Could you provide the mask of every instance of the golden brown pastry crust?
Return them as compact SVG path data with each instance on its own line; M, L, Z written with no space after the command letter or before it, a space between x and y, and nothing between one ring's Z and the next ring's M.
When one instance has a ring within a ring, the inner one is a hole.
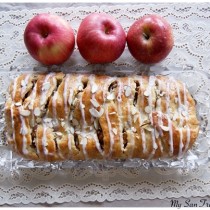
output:
M170 77L160 76L142 76L114 77L90 75L67 74L59 73L49 73L36 75L28 74L24 74L16 78L11 85L9 90L10 96L5 105L5 114L8 144L13 145L15 151L26 158L30 159L52 161L64 160L107 159L125 159L130 158L153 159L164 157L174 157L181 156L192 146L198 135L199 129L199 123L196 116L195 102L186 88L185 84Z

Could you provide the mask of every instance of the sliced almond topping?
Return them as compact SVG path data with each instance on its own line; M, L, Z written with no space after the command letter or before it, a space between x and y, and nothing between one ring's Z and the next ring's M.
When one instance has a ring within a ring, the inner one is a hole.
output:
M49 89L50 87L50 82L45 82L42 87L42 91L45 91Z
M158 90L155 90L157 95L161 94L160 93L160 90L156 89Z
M158 139L160 135L158 131L155 129L155 138Z
M125 96L128 97L131 95L131 87L129 86L127 86L125 90Z
M16 101L15 106L21 106L21 102L17 102Z
M24 104L24 108L27 108L30 103L30 101L29 101Z
M152 112L152 107L148 106L145 107L145 112L149 114L150 113Z
M99 124L98 120L94 120L94 126L96 130L99 128Z
M138 115L134 115L134 119L133 117L134 123L136 123L136 122L139 117Z
M165 131L169 131L169 127L161 125L160 124L161 129Z
M91 92L94 93L98 90L98 86L95 84L93 84L92 87Z
M77 120L76 119L72 119L72 122L74 126L78 126L79 124Z
M142 127L144 128L144 129L148 131L153 131L154 129L151 125L147 125Z
M46 98L47 97L43 97L42 99L41 97L40 104L41 106L45 104Z
M73 135L74 134L74 130L75 131L73 127L70 127L70 131Z
M166 95L164 94L166 93L162 91L161 90L159 95L162 96Z
M107 100L114 100L115 99L115 95L113 91L111 94L110 92L107 96Z
M135 127L131 127L131 130L135 133L137 131Z
M46 124L51 128L53 127L53 124L54 123L50 122Z
M117 135L117 130L118 129L114 128L112 130L115 135Z
M36 122L39 123L41 123L42 119L40 118L36 118Z
M26 128L21 127L20 132L22 135L26 135L28 133L28 129Z
M178 102L178 98L176 96L174 100L177 105Z
M41 112L39 108L37 106L34 110L34 115L38 117L39 116L41 115Z
M21 87L23 87L27 86L26 82L24 81L26 80L21 80Z
M77 101L77 98L75 98L72 104L74 107Z
M81 108L84 109L85 107L85 106L82 102L81 104Z
M31 112L28 110L21 109L20 112L21 115L24 116L29 116Z
M178 119L178 114L176 112L173 116L172 120L175 121L176 121L177 117Z
M148 97L150 94L148 90L144 91L144 96Z
M44 118L44 122L48 123L51 122L52 122L52 118Z
M158 147L159 146L155 143L154 142L153 148L156 150Z
M91 102L93 106L97 108L98 107L100 106L96 99L90 99Z
M101 117L103 115L104 111L104 110L105 109L101 108L99 113Z
M73 113L72 111L69 117L70 122L73 118Z
M115 112L110 112L109 115L115 115L117 113Z
M132 116L133 115L135 115L137 113L138 109L137 108L132 106L131 109Z
M28 106L29 110L32 110L33 109L33 105L30 103Z
M63 134L60 132L56 132L54 133L58 136L62 136Z
M92 109L89 109L89 113L90 112L92 116L97 118L101 117L104 112L104 110L102 107L99 112L94 108L90 108Z
M186 112L188 111L183 111L181 112L182 116L186 117L188 113Z
M83 86L81 85L79 85L78 88L79 91L82 91L83 90Z
M61 124L62 128L63 127L65 126L65 122L62 121Z

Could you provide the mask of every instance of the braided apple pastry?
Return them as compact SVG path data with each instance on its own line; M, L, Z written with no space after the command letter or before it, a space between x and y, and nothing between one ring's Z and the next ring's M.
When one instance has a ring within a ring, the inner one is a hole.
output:
M199 123L196 116L195 102L186 88L185 84L171 77L159 76L141 76L115 77L91 75L86 75L55 73L47 74L24 74L16 78L12 83L9 89L10 96L5 105L5 111L7 138L8 142L18 153L26 158L30 159L50 161L65 160L106 159L125 159L130 158L153 159L164 157L173 157L182 156L193 144L198 136L199 128Z

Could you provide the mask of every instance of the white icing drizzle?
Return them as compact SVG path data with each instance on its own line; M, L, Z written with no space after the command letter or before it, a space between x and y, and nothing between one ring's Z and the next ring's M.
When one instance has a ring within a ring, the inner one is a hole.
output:
M29 153L27 149L27 140L25 135L23 135L22 144L23 142L22 149L23 154L27 155Z
M173 137L172 124L171 120L169 116L170 116L170 108L169 110L170 104L170 95L169 97L170 89L170 79L169 81L166 85L167 85L166 98L167 115L168 122L169 132L169 141L170 149L169 154L172 155L173 155L174 150L173 145Z
M86 150L87 142L87 133L83 133L82 135L81 133L82 139L80 143L82 145L83 153L85 157L85 159L88 159L88 155Z
M12 104L11 107L11 115L12 129L13 133L11 134L13 134L13 138L15 149L16 151L17 149L17 144L15 138L16 138L15 134L15 130L14 127L15 129L14 122L14 113L13 115L14 104Z
M112 128L111 123L109 117L108 111L108 107L105 103L104 105L105 110L105 114L108 127L110 140L110 144L109 155L111 155L114 142L114 135L112 131ZM115 76L114 78L111 78L107 79L104 85L103 92L103 98L104 104L106 101L106 99L107 93L106 95L108 88L108 87L112 82L116 80Z
M68 91L70 91L68 101L69 106L71 106L71 105L73 101L73 96L74 92L73 89L69 88L71 89Z
M98 150L101 155L103 156L104 152L102 151L98 138L97 140L97 135L98 134L94 133L92 135L95 141L97 150Z
M145 132L143 128L140 128L141 132L142 140L143 154L147 153L146 141L146 137Z
M58 92L56 91L57 92L53 95L52 102L52 106L53 118L56 119L57 119L57 115L56 102L58 96Z
M110 149L109 154L111 155L114 143L114 137L112 132L112 128L108 113L108 106L105 106L106 110L105 109L106 118L108 126L109 133L110 139Z
M154 76L150 76L149 79L148 87L146 88L148 88L148 92L150 93L148 97L148 105L152 108L153 108L152 99L152 88L155 84L155 80L156 80Z
M30 76L30 74L26 75L26 76L24 80L23 80L25 84L22 88L21 86L21 98L25 97L24 96L24 94L26 90Z
M152 159L155 154L156 150L158 147L157 143L156 145L155 131L153 128L151 131L152 141L152 143L153 149L149 157L149 159Z
M32 92L31 98L30 101L30 109L33 110L34 110L34 102L36 97L37 89L37 84L36 84ZM34 125L35 117L33 113L31 116L31 121L32 125Z
M160 125L163 125L162 116L162 108L161 104L162 100L161 102L161 97L159 97L157 101L156 108L158 115L158 122L159 128L158 126L158 130L159 131L155 130L156 133L157 131L161 137L163 136L163 132L161 128L160 129ZM163 144L161 140L159 141L159 145L161 153L163 153ZM162 85L161 80L158 79L158 86L160 90L162 89Z
M21 133L23 138L22 141L22 150L23 154L26 154L24 155L28 154L27 145L26 133L27 135L28 133L28 128L26 126L24 117L21 115L20 114L21 126L21 131L22 129Z
M48 151L46 147L47 146L47 142L46 133L47 128L44 124L43 128L43 132L42 143L43 151L44 155L47 155L48 153ZM37 147L38 149L38 146Z
M143 152L142 150L143 154L147 153L146 141L146 137L144 129L141 127L140 127L141 134L142 140L142 144ZM141 116L143 104L144 103L143 99L144 101L144 98L141 92L140 96L141 100L140 99L139 114L140 121L142 124L142 116ZM143 83L142 78L141 76L139 81L140 87L143 87ZM139 125L141 126L141 124Z
M150 93L148 97L148 103L149 105L152 109L153 111L152 96L152 87L156 86L155 85L156 77L152 76L149 77L148 90L146 90ZM152 141L153 149L149 158L150 159L154 156L155 152L158 147L156 143L155 133L154 128L151 132L152 137ZM153 126L152 116L151 118L151 123Z
M65 118L69 119L68 118L68 102L67 97L68 85L70 82L70 75L67 74L65 79L64 86L63 99L64 97L64 104ZM70 90L71 92L71 89Z
M90 85L91 92L90 90L91 94L91 98L94 99L95 99L95 91L94 94L92 90L93 86L97 86L95 83L95 76L94 75L90 75L88 78ZM93 116L91 114L91 122L95 121L94 120ZM93 106L91 103L91 108L93 108Z
M80 109L82 117L83 125L83 130L87 127L87 123L85 119L85 112L83 107L82 98L82 96L79 101L80 101Z
M163 124L162 118L162 114L161 111L156 112L158 113L158 120L159 130L158 130L160 134L160 136L163 136L163 132L160 126L164 125Z
M118 101L117 106L117 110L119 122L119 127L120 143L121 150L122 152L124 148L123 139L123 125L121 117L122 116L122 112L121 103L120 104L121 100L119 101L117 100ZM123 85L121 81L119 80L118 84L119 86L119 90L118 95L120 98L121 99L121 98L120 91L122 95L122 85Z
M172 155L173 155L174 150L173 147L173 137L172 124L171 120L169 116L167 116L169 131L169 139L170 149L169 154Z
M71 140L71 134L69 134L67 135L68 141L68 149L70 153L72 149Z
M188 116L183 117L181 112L182 112L181 106L183 106L181 102L180 91L179 86L175 80L174 80L176 87L176 89L178 97L178 111L180 119L180 127L184 126L183 125L184 119L185 118ZM180 134L179 151L178 157L182 156L183 152L182 151L184 145L183 144L183 129L181 129ZM183 84L184 100L184 109L187 109L183 111L187 111L188 114L188 103L187 99L186 88L185 84ZM187 127L187 142L189 141L190 142L190 131L188 125ZM185 143L187 144L185 147L188 148L189 144L190 143Z
M15 78L14 80L13 89L12 95L13 101L15 98L17 85L17 79L19 78Z
M36 84L32 92L30 101L31 109L33 110L35 98L36 98L37 86L37 84Z
M130 126L131 128L132 126L132 121L131 106L129 101L130 97L128 100L127 106L128 110L128 122ZM130 143L131 147L131 151L129 155L129 157L132 157L134 148L135 141L134 138L134 134L131 129L131 137L130 141L131 141ZM130 77L128 80L128 86L131 87Z
M178 156L180 156L178 157L182 156L182 150L184 145L183 144L183 133L182 128L179 128L180 137L179 150Z
M190 127L188 126L186 126L187 132L187 139L185 147L185 151L183 152L186 152L189 147L190 139L191 135L190 131Z

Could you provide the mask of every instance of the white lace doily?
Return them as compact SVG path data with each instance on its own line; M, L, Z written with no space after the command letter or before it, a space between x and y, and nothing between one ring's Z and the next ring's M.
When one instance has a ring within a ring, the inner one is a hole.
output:
M48 168L23 168L18 170L8 171L9 166L0 165L0 204L6 203L10 204L15 203L34 203L45 202L49 203L71 201L97 201L101 202L105 200L111 201L124 199L125 200L132 199L137 200L141 198L149 199L160 198L200 196L204 196L209 194L210 184L210 163L192 170L186 169L175 169L153 168L148 170L143 168L99 168L95 171L93 167L82 168L74 167L70 169ZM210 18L210 3L204 3L202 4L138 4L107 6L76 7L64 8L0 12L0 75L4 75L0 80L0 86L6 86L11 81L2 79L10 75L15 67L17 70L38 68L43 67L29 56L24 45L23 38L23 34L26 24L35 14L45 12L53 13L62 16L69 21L76 34L81 20L87 15L92 12L105 12L111 14L118 19L126 31L134 21L145 14L158 13L167 19L173 27L175 42L174 48L168 57L158 65L163 66L180 66L190 64L198 71L202 70L207 73L210 73L210 64L209 66L210 54L209 48L210 42L210 24L208 23ZM78 71L103 68L106 71L113 69L132 69L139 70L146 67L134 60L126 48L123 54L118 60L111 64L107 65L88 65L80 56L77 47L71 58L63 65L60 68ZM4 146L0 146L0 159L9 158L12 154L5 150ZM3 106L4 98L4 94L0 93L1 106ZM0 128L4 123L0 118ZM2 142L3 136L0 137Z

